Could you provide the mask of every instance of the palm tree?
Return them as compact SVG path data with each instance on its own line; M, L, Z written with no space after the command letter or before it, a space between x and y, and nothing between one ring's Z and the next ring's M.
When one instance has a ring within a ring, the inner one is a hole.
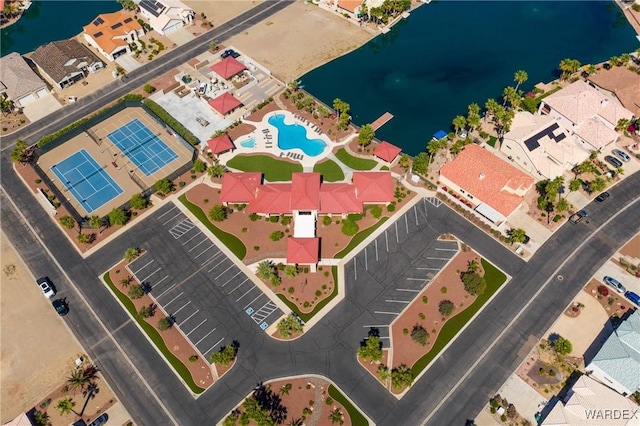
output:
M574 192L579 190L581 186L581 181L577 179L574 179L569 182L569 190L570 192Z
M292 389L292 385L291 383L287 383L280 388L280 394L283 395L289 395L290 390Z
M267 281L271 281L275 275L276 277L275 267L271 261L266 260L259 263L257 267L256 274L260 278Z
M580 62L574 59L564 58L559 64L559 70L562 72L560 77L563 81L567 79L580 68Z
M518 92L517 89L511 86L507 86L503 91L503 106L505 106L508 102L511 108L514 109L518 108L521 102L521 93Z
M298 419L292 419L288 424L288 426L303 426L304 424L304 423L301 418L296 418Z
M427 149L430 155L429 160L429 164L430 164L434 155L440 150L446 147L448 143L448 141L446 137L438 140L434 140L430 141L427 147Z
M73 390L78 388L83 389L88 384L96 378L97 369L92 365L90 365L84 368L77 368L73 370L71 374L66 380L70 389Z
M477 271L477 270L479 266L478 262L474 259L469 261L468 260L467 267L468 271L474 272Z
M485 106L486 111L485 116L485 121L490 113L493 118L495 118L499 105L495 99L491 98L486 101Z
M520 85L527 81L528 79L528 75L526 71L522 70L519 70L515 72L514 77L514 81L517 83L515 89L517 91Z
M333 108L336 112L337 117L339 117L344 108L345 102L340 99L341 98L337 98L333 100Z
M629 119L625 118L620 118L617 123L615 130L620 131L626 131L630 124L631 123Z
M72 409L75 407L76 403L70 398L66 397L59 400L55 407L60 413L61 415L65 415L75 411Z
M561 213L562 212L567 211L569 208L569 202L564 198L563 198L559 200L556 206L556 210Z
M480 109L479 104L473 103L468 106L468 113L466 119L466 123L469 130L472 131L479 127L480 123L480 117L479 113Z
M81 418L90 400L94 398L96 394L100 393L99 392L99 388L95 382L92 382L88 384L87 389L83 391L83 395L85 398L85 402L81 411L80 412L80 416Z
M328 418L330 419L332 424L342 424L344 423L342 410L338 407L330 412L330 414Z
M103 222L101 218L99 216L95 215L89 218L89 224L91 228L97 229L101 227Z
M456 135L457 133L458 135L460 131L465 128L467 123L465 117L461 115L459 115L454 118L452 123L454 127Z

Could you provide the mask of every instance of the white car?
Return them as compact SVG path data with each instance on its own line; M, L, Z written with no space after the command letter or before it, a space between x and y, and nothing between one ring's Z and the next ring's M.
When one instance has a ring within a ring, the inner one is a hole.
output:
M44 277L40 278L36 281L39 287L43 293L47 298L52 298L56 293L55 289L52 283L49 279L48 277Z

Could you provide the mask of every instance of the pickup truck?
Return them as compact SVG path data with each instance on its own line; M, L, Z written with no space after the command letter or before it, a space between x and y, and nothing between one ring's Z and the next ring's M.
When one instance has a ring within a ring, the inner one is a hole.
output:
M573 224L576 224L580 222L583 218L588 216L588 212L585 210L581 210L576 213L570 216L569 218L569 222Z

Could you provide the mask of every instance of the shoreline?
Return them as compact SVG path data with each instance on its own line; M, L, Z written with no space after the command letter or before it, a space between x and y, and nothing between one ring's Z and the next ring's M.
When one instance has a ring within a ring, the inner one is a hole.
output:
M630 6L626 6L622 4L621 0L615 0L615 3L619 8L629 23L634 29L640 42L640 12L634 12Z

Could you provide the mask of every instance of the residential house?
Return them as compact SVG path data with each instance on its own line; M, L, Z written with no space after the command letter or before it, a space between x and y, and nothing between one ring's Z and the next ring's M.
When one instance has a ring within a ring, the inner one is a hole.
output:
M393 184L390 172L353 172L353 184L343 183L323 183L319 173L293 173L291 183L262 183L262 174L254 172L250 173L224 173L219 199L224 204L248 204L247 212L263 215L292 215L294 225L293 236L288 239L287 263L309 265L314 269L319 260L319 240L316 236L316 222L319 214L345 216L351 213L363 213L365 204L390 203L393 199Z
M74 39L56 41L40 47L34 52L31 58L41 73L55 85L61 89L71 85L85 78L88 73L96 72L104 68L104 63L85 46Z
M623 395L629 395L640 390L640 313L636 310L623 321L605 342L593 359L585 368L595 378Z
M88 44L94 47L104 56L110 61L114 61L117 57L131 52L129 44L134 42L144 35L144 31L141 25L129 14L122 11L98 15L91 23L83 27L84 31L83 35Z
M346 13L355 18L358 17L359 8L363 2L362 0L337 0L337 7L338 11L342 13Z
M165 35L181 28L186 25L190 24L195 19L195 11L185 4L178 0L141 0L139 4L140 14L148 19L149 25L157 32L162 35Z
M534 180L531 176L499 158L478 145L471 144L466 146L454 160L443 165L440 171L440 181L443 185L442 190L447 191L451 190L463 200L471 204L475 211L486 218L497 226L505 222L508 217L522 205L526 193L533 188Z
M550 402L552 408L540 423L541 426L600 426L605 424L609 426L629 426L638 424L637 414L638 406L634 405L631 401L589 377L582 375L566 394L563 400L555 398Z
M622 106L616 98L603 93L581 80L579 80L548 96L542 100L539 109L540 113L549 115L558 120L562 126L578 137L578 141L588 150L599 150L617 140L620 135L614 130L621 118L629 119L633 118L633 113Z
M0 93L4 95L14 102L15 106L22 107L46 95L50 92L46 84L31 68L20 54L14 52L0 58Z
M534 115L528 112L517 112L511 126L511 130L505 134L501 144L500 149L510 160L515 162L521 167L537 179L554 179L588 158L589 153L577 139L560 125L559 121L548 115Z
M588 79L590 84L594 85L602 92L611 96L615 96L624 107L633 113L635 117L640 118L640 75L624 66L620 67L615 66L607 70L603 69L592 75Z

